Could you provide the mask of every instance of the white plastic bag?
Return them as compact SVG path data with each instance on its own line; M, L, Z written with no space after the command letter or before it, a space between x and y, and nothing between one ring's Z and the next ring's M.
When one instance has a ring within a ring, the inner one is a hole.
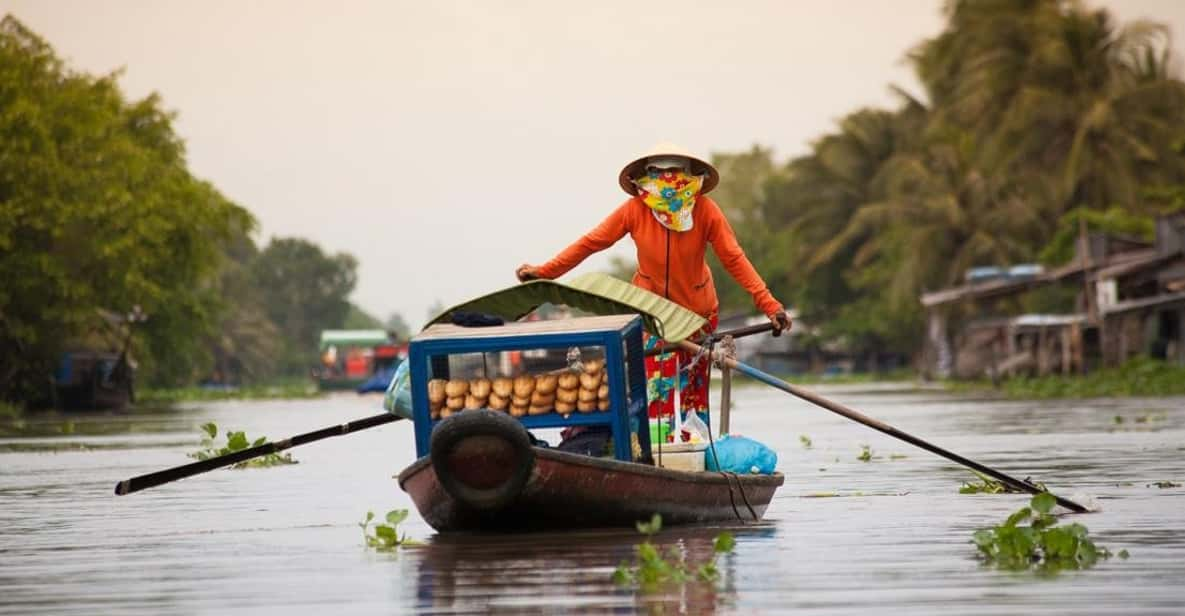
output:
M709 441L709 435L708 426L700 419L699 414L695 411L688 411L683 420L680 433L680 437L683 442L689 442L693 443Z

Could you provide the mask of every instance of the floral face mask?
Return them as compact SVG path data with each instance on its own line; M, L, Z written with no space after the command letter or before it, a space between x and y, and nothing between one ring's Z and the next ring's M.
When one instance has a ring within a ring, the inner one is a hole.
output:
M680 169L650 171L634 181L639 190L639 195L661 225L669 229L679 232L688 231L693 227L692 211L703 184L703 177L689 174Z

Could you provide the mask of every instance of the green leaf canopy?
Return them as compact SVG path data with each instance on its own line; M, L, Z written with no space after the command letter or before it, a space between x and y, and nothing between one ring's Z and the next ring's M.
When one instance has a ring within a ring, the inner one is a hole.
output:
M424 326L449 322L454 312L471 312L495 315L509 321L518 320L544 303L561 304L596 315L637 314L641 317L646 331L669 342L676 342L686 339L704 326L706 320L697 314L665 298L602 273L589 273L566 283L549 280L535 280L499 290L447 309Z

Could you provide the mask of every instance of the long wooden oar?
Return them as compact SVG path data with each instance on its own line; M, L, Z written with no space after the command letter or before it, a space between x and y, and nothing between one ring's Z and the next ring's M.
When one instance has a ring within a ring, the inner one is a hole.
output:
M153 487L255 458L327 438L343 435L379 426L402 419L402 417L387 413L383 413L306 433L276 442L271 442L212 458L135 477L121 481L115 487L115 494L123 495Z
M937 446L843 405L796 386L729 357L720 357L729 367L771 386L898 439L904 441L996 479L1017 489L1033 494L1039 494L1046 491L1030 482L1016 478ZM1057 503L1066 508L1079 513L1089 512L1088 508L1067 499L1054 495ZM686 350L693 353L699 353L703 347L691 342L685 341L678 344Z

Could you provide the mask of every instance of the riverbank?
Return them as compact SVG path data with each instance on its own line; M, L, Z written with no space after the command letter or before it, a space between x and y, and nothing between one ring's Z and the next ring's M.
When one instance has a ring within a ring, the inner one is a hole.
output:
M998 386L988 380L966 381L946 381L946 390L956 393L983 393L1018 399L1096 398L1177 396L1185 394L1185 367L1147 358L1135 358L1118 367L1094 371L1086 375L1053 375L1042 377L1019 377L1001 381Z
M918 374L907 368L885 373L861 373L837 375L793 374L777 376L790 383L802 386L890 383L915 383L919 389L931 390L936 389L958 394L966 394L1015 399L1069 399L1172 396L1185 396L1185 366L1144 358L1135 358L1118 367L1095 371L1085 375L1053 375L1042 377L1017 377L994 384L988 379L969 380L922 381ZM760 384L759 382L737 374L735 383L747 386ZM719 374L713 373L713 383L718 386Z
M296 399L318 398L326 395L314 383L306 379L299 379L263 384L227 387L202 387L196 386L177 388L150 388L137 391L136 403L141 405L146 404L164 404L197 401L243 400Z

